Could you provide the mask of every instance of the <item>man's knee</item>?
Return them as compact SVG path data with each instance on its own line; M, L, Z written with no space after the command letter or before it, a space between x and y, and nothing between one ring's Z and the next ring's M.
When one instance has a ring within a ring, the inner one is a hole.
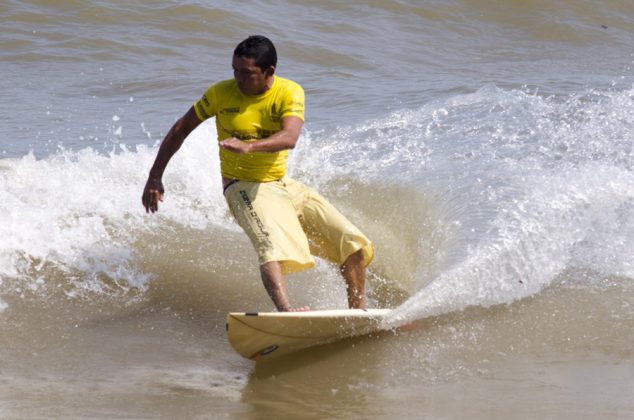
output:
M348 256L342 265L341 269L345 269L347 267L351 268L361 266L361 268L365 268L365 264L363 251L364 250L360 249L359 250L355 252Z

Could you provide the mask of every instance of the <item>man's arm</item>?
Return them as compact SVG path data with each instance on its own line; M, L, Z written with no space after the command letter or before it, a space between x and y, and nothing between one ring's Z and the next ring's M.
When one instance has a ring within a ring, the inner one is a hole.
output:
M271 153L294 148L300 135L303 124L303 120L295 116L290 116L282 119L282 129L268 138L250 142L243 141L234 137L221 141L218 146L235 153L267 152Z
M202 122L195 113L194 107L191 107L172 127L165 137L160 147L154 163L150 171L142 196L142 202L147 212L154 212L158 211L158 202L163 200L164 190L162 183L162 177L165 169L170 159L179 149L188 135Z

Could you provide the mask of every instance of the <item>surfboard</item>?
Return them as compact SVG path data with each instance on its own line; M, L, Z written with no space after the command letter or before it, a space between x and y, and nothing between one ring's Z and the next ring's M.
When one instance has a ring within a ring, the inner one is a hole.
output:
M302 312L233 312L228 314L226 327L229 342L236 352L249 359L258 360L277 357L314 346L333 342L348 337L367 334L379 330L382 321L390 311L389 309L345 309L343 310L322 310Z

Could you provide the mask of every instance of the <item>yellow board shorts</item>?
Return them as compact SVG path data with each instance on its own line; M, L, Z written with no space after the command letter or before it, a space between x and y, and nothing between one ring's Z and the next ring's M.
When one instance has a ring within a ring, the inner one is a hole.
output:
M238 223L249 237L258 255L260 265L274 261L280 262L283 273L291 273L311 268L314 264L313 254L341 266L349 256L362 249L366 267L372 261L374 254L374 247L368 238L325 199L314 190L295 180L286 177L281 180L263 183L242 181L237 181L227 187L224 194L232 214Z

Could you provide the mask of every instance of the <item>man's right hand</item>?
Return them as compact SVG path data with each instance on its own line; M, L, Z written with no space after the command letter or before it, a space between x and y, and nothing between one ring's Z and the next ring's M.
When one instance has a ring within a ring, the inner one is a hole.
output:
M142 202L147 212L158 212L158 202L163 200L164 190L161 179L163 172L171 158L181 146L188 135L202 122L198 117L193 105L172 127L161 144L155 161L149 173L149 177L144 189L142 197Z
M144 189L142 197L142 201L143 205L148 213L151 212L153 213L158 211L158 202L163 201L164 191L163 185L161 179L155 178L150 177L147 182Z

